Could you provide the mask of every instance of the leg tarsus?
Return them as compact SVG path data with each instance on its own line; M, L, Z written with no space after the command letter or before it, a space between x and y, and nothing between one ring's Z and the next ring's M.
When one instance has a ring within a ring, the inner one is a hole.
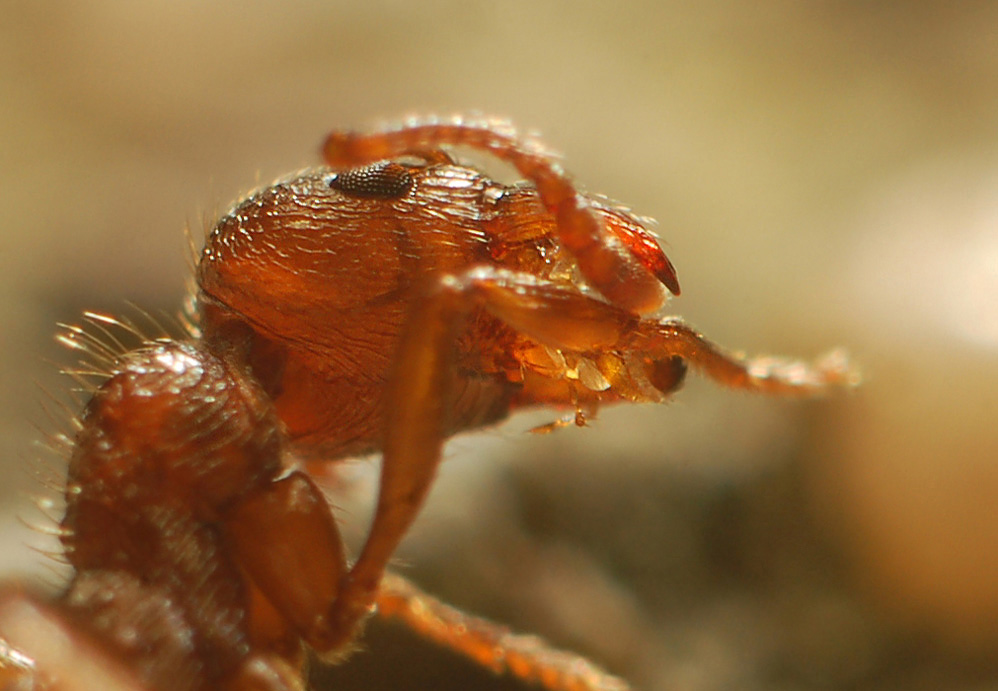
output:
M807 396L820 395L834 388L856 386L860 376L843 350L832 351L812 364L793 359L770 357L747 358L727 352L679 319L670 318L659 321L642 321L634 332L627 337L626 349L646 353L655 358L678 356L719 383L730 388L786 396L790 395Z

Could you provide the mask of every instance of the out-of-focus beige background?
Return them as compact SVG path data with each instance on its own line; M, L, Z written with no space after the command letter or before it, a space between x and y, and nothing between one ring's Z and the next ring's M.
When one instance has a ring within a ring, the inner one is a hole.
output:
M582 184L654 217L685 291L670 307L730 348L813 356L836 344L848 347L867 375L861 390L823 402L784 402L731 394L695 377L670 406L608 411L591 428L536 438L522 432L548 415L461 438L453 444L429 507L402 551L407 573L450 600L588 654L644 689L998 689L998 44L998 5L986 2L540 2L297 2L191 3L5 0L0 28L0 437L1 563L6 574L33 573L42 558L22 546L42 539L15 520L40 521L29 498L44 491L31 476L48 423L40 402L70 386L50 363L70 360L52 341L56 321L78 321L81 311L177 310L187 274L183 225L199 230L220 208L257 183L314 161L324 131L414 113L486 112L541 132ZM512 688L390 626L374 624L366 651L317 682L341 688ZM355 496L369 490L374 465L346 467ZM344 498L340 515L352 536L363 532L363 512Z

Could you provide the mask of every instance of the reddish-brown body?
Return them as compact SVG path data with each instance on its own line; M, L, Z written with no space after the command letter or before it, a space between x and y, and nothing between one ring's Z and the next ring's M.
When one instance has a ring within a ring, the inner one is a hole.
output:
M312 170L258 192L225 216L212 233L199 272L206 343L246 339L245 326L252 330L254 369L261 374L293 441L311 456L330 458L380 449L384 430L385 396L392 360L411 302L430 286L434 277L491 261L489 254L495 225L502 222L490 193L499 193L502 187L470 169L444 165L415 171L412 192L399 199L353 197L330 187L328 169ZM510 394L499 378L493 378L456 413L458 427L503 416ZM497 346L511 334L491 320L494 328L477 330L490 340L470 342L476 352L461 353L469 360L464 369L473 375L481 372L478 362L504 353ZM276 247L295 247L301 252L276 267L271 257ZM329 217L337 219L334 231L327 226Z
M400 198L356 197L331 187L332 169L311 169L254 194L222 218L210 236L199 270L203 341L212 350L227 341L253 340L253 370L266 386L299 452L326 459L380 449L384 432L384 401L396 346L414 301L424 300L442 275L457 275L474 266L495 266L575 290L577 279L570 258L556 242L555 220L544 208L534 188L508 188L467 167L442 162L406 170L412 185ZM451 432L504 418L512 405L538 402L532 387L547 387L529 372L553 366L536 344L484 310L476 312L456 339L454 402L449 412ZM637 233L645 232L633 217L597 205L596 213ZM599 398L615 400L622 393L614 389ZM285 261L273 261L279 251ZM557 400L570 400L564 391Z
M501 123L418 123L369 135L333 134L324 147L329 168L310 169L251 194L220 219L208 239L197 273L200 338L187 343L159 341L117 359L83 415L70 461L63 543L76 576L54 606L10 594L0 598L0 634L24 655L7 654L8 679L33 679L54 689L105 687L169 689L300 689L305 646L329 655L343 653L373 605L474 658L555 689L619 689L621 682L571 657L459 614L384 573L387 562L417 513L432 481L443 440L452 433L501 419L520 406L551 404L574 408L580 421L604 403L663 400L681 384L688 362L728 386L778 393L813 393L850 379L843 361L813 367L774 360L745 361L726 355L679 320L650 317L678 287L673 267L636 216L580 194L537 145L519 140ZM331 511L302 466L380 450L384 459L377 513L362 552L349 568ZM533 185L506 186L454 161L439 147L450 143L486 150L513 164ZM68 635L96 666L82 684L68 678L81 657L73 651L51 652L23 624Z

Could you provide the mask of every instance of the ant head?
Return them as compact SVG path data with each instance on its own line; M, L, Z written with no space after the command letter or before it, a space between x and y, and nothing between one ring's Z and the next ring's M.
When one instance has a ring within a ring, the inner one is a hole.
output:
M390 164L339 174L326 169L309 169L255 192L235 206L219 220L207 240L198 269L198 284L202 294L270 334L292 339L305 336L302 330L314 330L324 317L368 303L397 289L401 260L394 232L398 215L391 202L408 193L411 182L404 168Z

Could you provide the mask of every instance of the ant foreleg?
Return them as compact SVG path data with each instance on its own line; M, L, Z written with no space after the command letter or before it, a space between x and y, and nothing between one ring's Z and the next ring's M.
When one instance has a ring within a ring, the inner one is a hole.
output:
M224 522L225 535L231 540L233 552L254 583L281 615L285 617L308 644L318 649L325 649L329 626L326 617L329 602L335 599L346 562L341 538L325 498L309 477L300 471L296 471L261 488L228 512Z
M812 364L800 360L772 357L746 358L740 355L728 353L678 318L669 318L658 321L645 320L625 339L624 348L659 360L664 356L679 357L721 384L730 388L785 396L792 395L807 396L820 394L835 386L853 386L858 383L859 376L842 350L833 351Z
M561 244L574 256L585 279L612 303L635 313L650 313L661 307L665 299L664 287L679 295L679 284L672 264L637 219L621 211L607 209L580 194L553 156L533 140L520 138L510 124L497 120L469 120L457 117L439 120L431 118L406 121L404 127L367 133L331 132L323 145L324 159L333 167L357 166L390 157L438 148L442 145L464 146L487 152L513 166L536 186L538 194L547 209L557 220L557 231Z

